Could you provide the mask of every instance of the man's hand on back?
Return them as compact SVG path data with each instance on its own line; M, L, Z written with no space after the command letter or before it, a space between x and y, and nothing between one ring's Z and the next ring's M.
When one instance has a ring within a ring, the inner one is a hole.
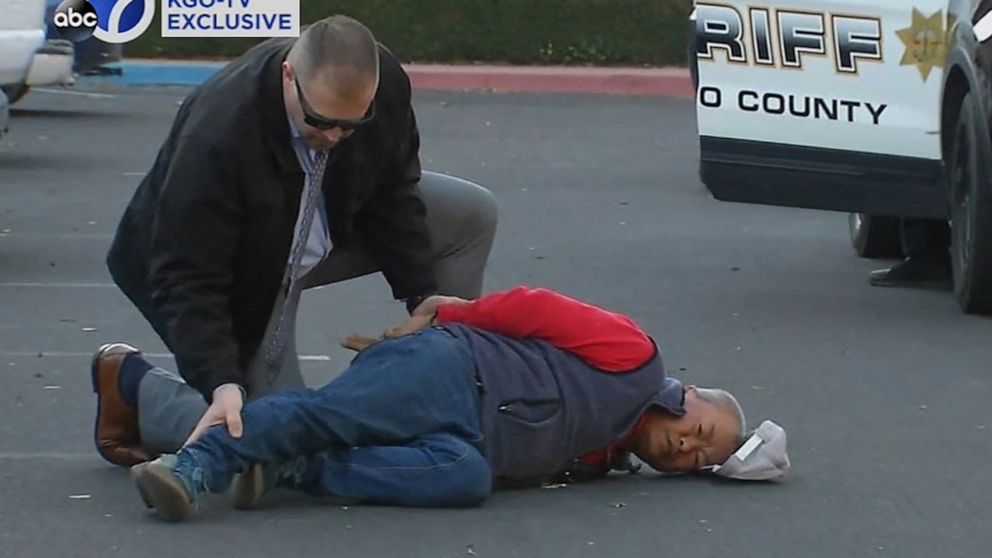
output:
M375 344L382 339L379 339L359 334L351 334L341 342L341 346L348 349L356 352L360 352Z
M387 329L383 334L382 338L394 338L413 333L426 328L433 324L434 317L433 313L429 314L415 314L408 318L399 326Z
M345 348L358 352L360 352L385 339L398 337L412 333L428 327L432 324L434 316L430 315L413 315L405 320L403 324L388 329L378 338L374 338L358 334L350 335L340 344Z
M468 305L473 301L453 296L435 295L426 299L414 309L412 316L432 316L436 313L439 306L443 304Z
M244 395L241 387L237 384L229 383L217 387L214 391L212 402L184 444L184 446L194 443L209 428L217 425L226 424L229 434L235 438L240 438L242 434L242 422L241 413Z
M353 351L360 352L384 339L399 337L424 329L432 325L438 307L443 304L449 304L464 305L471 304L472 301L452 296L435 295L425 299L401 325L387 329L379 338L375 338L358 334L352 334L341 342L342 346Z

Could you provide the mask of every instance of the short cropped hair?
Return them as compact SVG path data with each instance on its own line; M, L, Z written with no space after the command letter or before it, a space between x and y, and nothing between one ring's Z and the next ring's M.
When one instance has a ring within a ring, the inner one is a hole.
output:
M373 34L366 26L354 19L341 15L334 15L313 23L305 28L289 53L288 59L303 83L308 83L319 76L334 78L330 84L341 94L348 94L371 79L378 79L379 67L378 44Z
M743 443L746 437L746 420L744 412L741 406L737 400L730 392L716 388L697 388L697 395L703 400L731 414L737 418L739 422L739 431L737 435L737 446Z

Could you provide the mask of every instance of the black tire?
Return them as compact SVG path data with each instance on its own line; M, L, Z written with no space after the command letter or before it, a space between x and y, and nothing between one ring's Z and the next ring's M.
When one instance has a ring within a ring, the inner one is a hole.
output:
M859 257L867 258L896 259L903 257L900 235L900 220L896 217L868 215L861 213L850 213L849 218L849 229L852 245Z
M22 84L11 84L0 87L4 92L8 98L9 103L12 105L21 99L27 94L29 88L26 84L20 83Z
M978 125L980 116L973 97L969 92L962 100L960 113L953 129L953 136L947 163L947 173L951 211L951 254L955 298L963 311L970 314L992 314L992 159L992 148L989 137L981 133Z

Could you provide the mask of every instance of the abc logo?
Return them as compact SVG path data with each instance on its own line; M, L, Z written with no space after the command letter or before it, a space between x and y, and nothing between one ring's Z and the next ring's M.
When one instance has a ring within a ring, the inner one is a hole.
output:
M98 15L96 10L88 0L66 0L59 5L53 15L53 23L63 37L74 42L80 42L91 37L98 24Z

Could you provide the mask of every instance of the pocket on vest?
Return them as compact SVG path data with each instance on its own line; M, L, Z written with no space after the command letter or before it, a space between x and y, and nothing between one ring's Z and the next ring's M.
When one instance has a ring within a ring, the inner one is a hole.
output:
M564 410L559 399L514 399L505 401L497 406L494 423L495 431L496 461L495 474L511 479L522 479L534 477L544 477L554 473L564 460Z
M557 399L517 399L504 402L497 407L499 413L530 424L539 424L553 419L561 413L561 402Z

